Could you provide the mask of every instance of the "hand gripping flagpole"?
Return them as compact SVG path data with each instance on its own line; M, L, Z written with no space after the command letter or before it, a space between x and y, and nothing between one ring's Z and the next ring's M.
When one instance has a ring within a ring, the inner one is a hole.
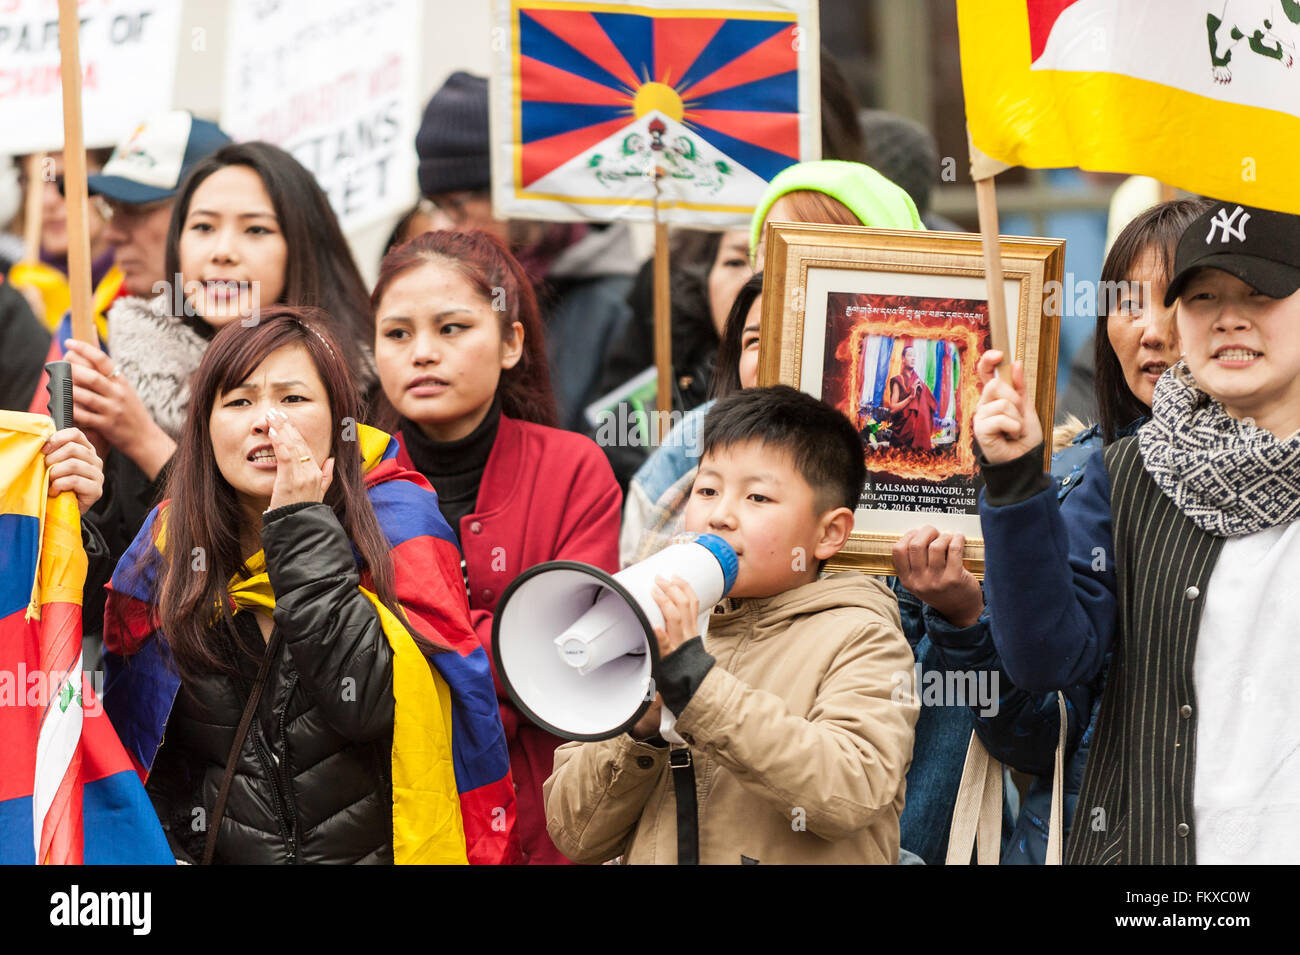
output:
M82 860L79 836L82 826L81 792L78 786L82 761L81 742L84 716L82 699L83 665L79 611L72 626L65 620L44 620L39 624L38 663L49 687L38 734L33 785L33 839L36 864L74 864ZM47 363L50 416L59 431L73 425L72 386L69 362L59 361ZM38 550L36 574L29 619L40 618L44 568L40 553L47 531L47 522L58 509L76 515L75 496L68 491L48 501L38 529L42 546ZM65 519L62 526L71 527L79 545L79 523Z
M40 626L38 660L52 690L45 703L37 744L33 785L33 843L37 864L70 864L80 857L81 793L77 784L81 767L82 700L82 667L80 626L61 626L43 620ZM81 118L77 0L59 0L59 18L65 140L65 190L69 239L68 262L74 338L93 343L97 341L90 310L90 274L86 168ZM52 411L61 419L56 426L66 426L71 413L69 387L60 383L56 368L51 374ZM74 507L65 493L47 504L38 532L43 536L52 509ZM35 595L27 616L40 616L39 595ZM39 581L43 563L38 555L36 573Z

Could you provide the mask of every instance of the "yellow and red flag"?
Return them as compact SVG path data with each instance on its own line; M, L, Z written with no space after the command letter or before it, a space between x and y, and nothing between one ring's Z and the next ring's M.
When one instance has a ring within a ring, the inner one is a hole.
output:
M1294 170L1300 141L1300 0L1145 0L1140 4L1109 0L957 0L963 81L971 140L977 151L1001 163L1034 167L1081 167L1087 170L1149 175L1174 186L1220 199L1300 214L1300 178Z
M172 864L174 860L153 808L82 666L81 606L87 566L76 499L70 492L48 498L49 479L42 448L55 429L49 417L6 411L0 413L0 864Z

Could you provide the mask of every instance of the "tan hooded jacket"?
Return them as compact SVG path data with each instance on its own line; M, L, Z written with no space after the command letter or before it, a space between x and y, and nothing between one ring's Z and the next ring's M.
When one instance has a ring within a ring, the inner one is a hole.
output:
M915 659L902 633L896 598L879 580L851 572L836 574L768 598L733 601L733 608L713 614L703 646L717 660L677 720L676 729L691 746L696 777L700 863L896 863L899 852L899 823L919 706L906 693ZM549 831L557 847L574 861L596 863L624 854L627 863L676 863L676 809L666 749L622 736L597 743L567 743L556 750L554 772L543 787Z

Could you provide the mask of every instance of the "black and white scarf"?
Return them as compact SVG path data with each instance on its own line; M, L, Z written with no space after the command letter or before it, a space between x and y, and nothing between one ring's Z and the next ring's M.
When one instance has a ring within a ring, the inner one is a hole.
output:
M1145 467L1162 492L1197 526L1213 536L1235 537L1300 520L1300 432L1282 440L1248 420L1231 417L1221 403L1200 389L1184 362L1179 362L1159 379L1155 388L1151 420L1138 431L1139 448Z

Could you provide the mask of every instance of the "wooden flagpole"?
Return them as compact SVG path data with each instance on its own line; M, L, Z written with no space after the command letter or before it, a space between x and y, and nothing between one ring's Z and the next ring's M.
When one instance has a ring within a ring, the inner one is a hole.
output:
M36 152L26 156L26 178L27 190L25 198L23 235L24 241L24 261L35 262L40 261L41 237L43 226L44 181L42 175L42 169L46 156L45 152Z
M967 131L972 176L975 187L988 295L990 333L992 348L1001 352L1004 358L997 368L997 374L1003 381L1010 382L1010 365L1015 356L1011 354L1000 243L1000 237L994 180L995 175L1009 166L986 155L973 144L968 126Z
M997 374L1004 381L1010 382L1010 362L1015 357L1011 354L1007 320L1007 312L1000 244L1000 237L994 180L991 175L985 178L975 180L978 216L982 243L988 296L990 331L992 348L1001 352L1004 357L997 367Z
M81 102L81 72L79 54L79 25L77 0L59 0L59 32L64 128L64 186L69 244L67 260L71 305L72 337L87 343L98 344L93 319L88 211L87 170L83 133Z
M654 254L653 277L654 350L657 379L656 418L660 423L671 419L664 416L672 411L672 362L669 253L667 224L660 218L660 181L663 171L657 167L653 171L655 188L654 215ZM650 429L653 442L657 445L663 437L657 426Z

